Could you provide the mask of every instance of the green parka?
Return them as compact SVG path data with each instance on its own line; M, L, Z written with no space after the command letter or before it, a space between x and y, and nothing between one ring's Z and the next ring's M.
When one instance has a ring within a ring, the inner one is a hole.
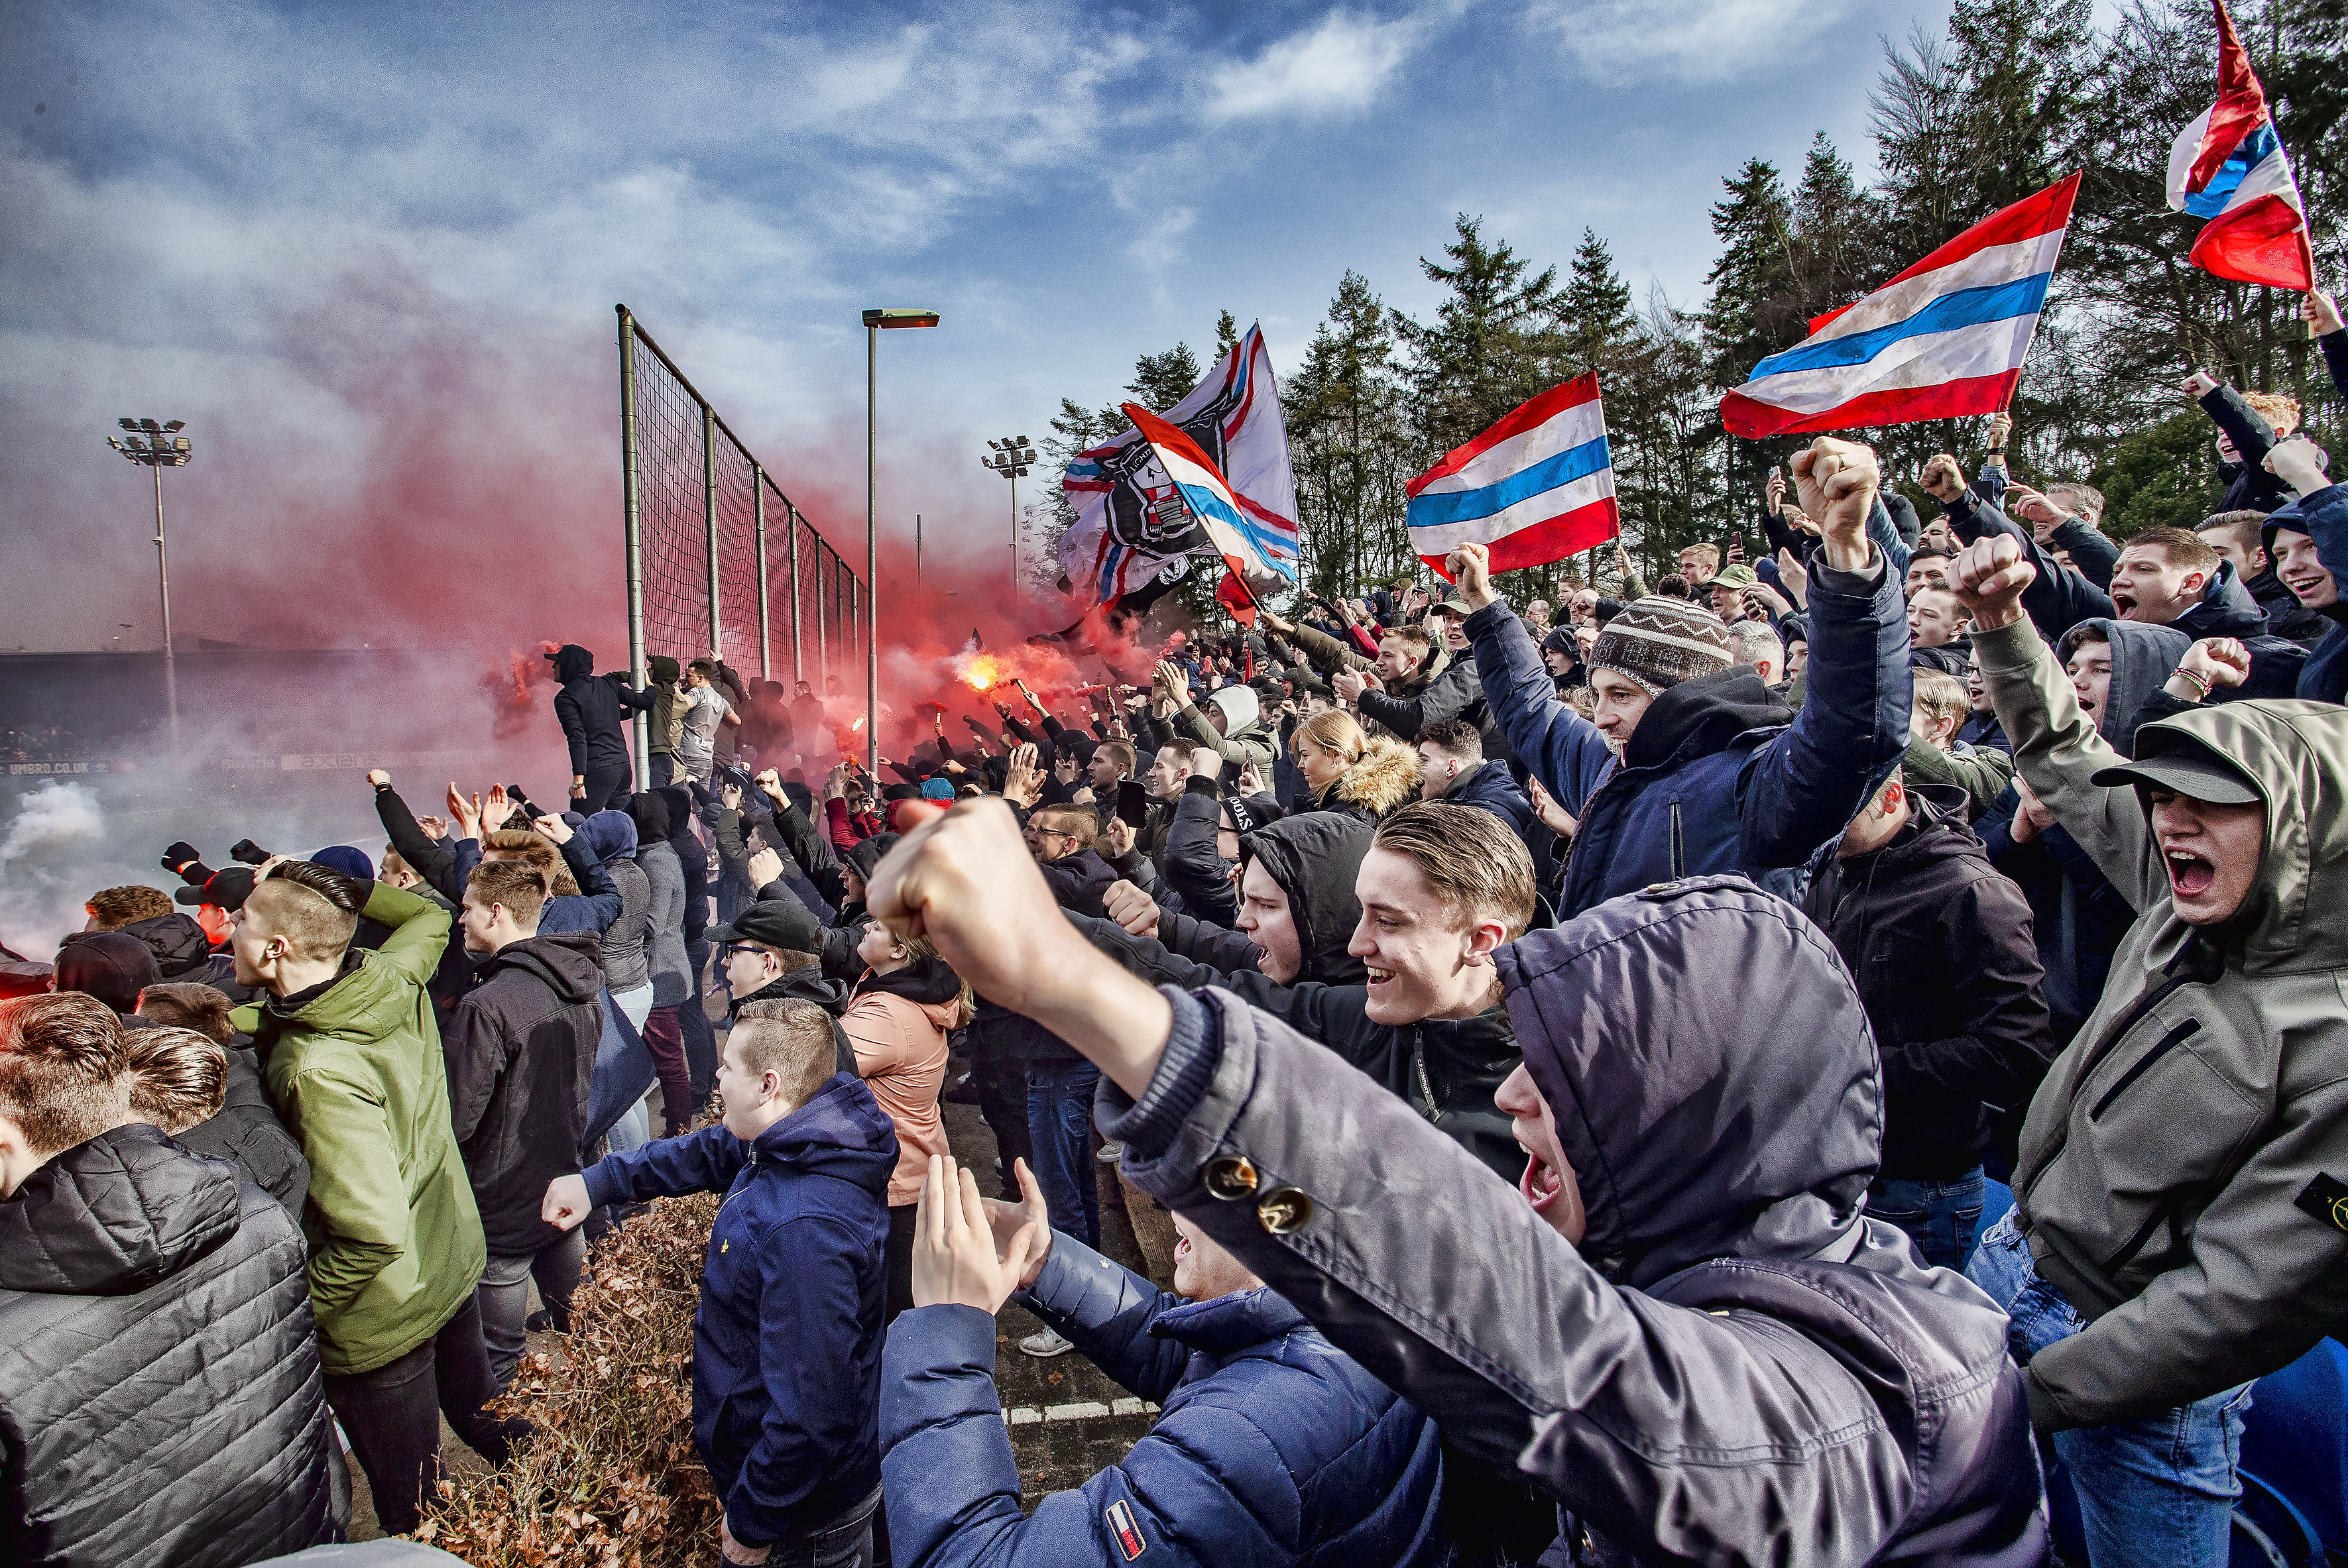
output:
M379 950L351 950L340 976L320 994L288 1013L278 998L237 1012L236 1022L253 1034L271 1099L309 1162L313 1173L304 1217L311 1294L324 1371L351 1376L384 1366L429 1339L472 1296L486 1260L483 1229L453 1132L441 1042L427 987L452 929L449 913L417 895L376 883L363 914L393 930Z

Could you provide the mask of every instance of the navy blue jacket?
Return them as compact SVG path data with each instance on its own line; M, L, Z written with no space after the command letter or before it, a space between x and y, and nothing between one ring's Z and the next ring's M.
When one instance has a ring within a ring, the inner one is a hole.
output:
M901 1568L1072 1568L1134 1562L1237 1568L1307 1563L1411 1566L1440 1560L1437 1526L1442 1472L1435 1425L1327 1342L1286 1299L1264 1288L1188 1303L1057 1233L1035 1286L1020 1298L1130 1392L1164 1407L1152 1432L1077 1489L1049 1494L1023 1520L1018 1471L993 1380L996 1321L977 1308L943 1304L904 1313L889 1330L881 1422L892 1556Z
M1813 652L1799 714L1787 712L1751 671L1736 668L1671 687L1646 711L1620 766L1596 727L1561 702L1531 638L1503 602L1480 609L1467 622L1486 692L1518 756L1579 822L1558 912L1560 920L1643 886L1703 874L1798 866L1819 846L1838 835L1906 748L1912 685L1901 579L1879 559L1874 581L1817 563L1808 600Z
M2336 484L2312 493L2271 515L2261 531L2264 545L2271 557L2278 529L2305 533L2315 541L2319 562L2332 574L2336 585L2348 585L2348 489ZM2338 702L2348 701L2348 600L2336 600L2333 605L2316 612L2332 622L2300 670L2294 693L2297 697ZM2332 338L2323 340L2329 352Z
M747 1144L719 1124L605 1158L583 1173L592 1201L599 1205L698 1192L724 1193L705 1257L693 1358L695 1439L735 1537L749 1545L791 1540L818 1529L868 1497L881 1480L877 1440L888 1228L886 1185L900 1152L893 1124L859 1077L836 1073L808 1102Z
M1457 779L1443 798L1447 804L1481 808L1501 818L1522 838L1529 839L1536 818L1526 793L1519 788L1506 764L1488 759Z

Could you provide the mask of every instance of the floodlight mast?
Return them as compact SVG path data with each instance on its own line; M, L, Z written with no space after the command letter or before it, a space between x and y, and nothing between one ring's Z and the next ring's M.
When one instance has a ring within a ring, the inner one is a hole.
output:
M154 542L157 547L168 717L171 749L176 758L180 751L180 736L176 689L176 672L169 589L164 501L160 475L163 468L183 466L191 461L191 442L187 436L177 434L185 428L185 421L175 419L160 423L151 417L131 418L124 415L117 420L119 427L131 435L108 438L109 446L129 461L148 466L153 475L156 518Z
M1019 593L1018 512L1016 480L1027 476L1029 468L1036 464L1038 455L1026 436L988 440L988 446L994 456L981 456L982 466L1000 474L1011 482L1012 505L1010 543L1011 593L1015 600Z

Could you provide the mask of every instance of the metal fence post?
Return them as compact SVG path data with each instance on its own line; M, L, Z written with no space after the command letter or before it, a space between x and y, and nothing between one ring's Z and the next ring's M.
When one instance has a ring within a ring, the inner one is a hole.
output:
M754 462L752 466L752 486L754 504L754 528L757 583L759 662L761 681L772 680L769 643L769 614L765 522L765 476L763 466Z
M828 570L827 559L830 554L829 547L819 536L817 541L818 551L815 601L819 682L823 696L829 697L829 644L827 632L824 587Z
M619 343L623 451L623 514L629 681L646 672L647 658L644 637L641 535L642 516L635 405L634 321L624 303L615 306ZM636 787L649 784L649 723L647 714L639 711L633 719L633 761Z
M801 632L799 551L799 519L795 506L787 502L787 515L789 519L788 556L790 573L790 604L792 658L795 682L805 679L803 664Z
M714 469L716 419L713 409L705 403L701 405L704 417L703 447L705 518L708 569L708 621L710 658L722 661L723 652L720 641L720 576Z

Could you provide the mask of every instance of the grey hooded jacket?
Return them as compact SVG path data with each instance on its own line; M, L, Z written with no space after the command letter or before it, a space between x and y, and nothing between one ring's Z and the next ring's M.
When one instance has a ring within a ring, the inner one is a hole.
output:
M1176 1016L1162 1061L1138 1104L1102 1084L1102 1122L1127 1143L1125 1174L1210 1234L1377 1377L1437 1421L1448 1444L1475 1460L1518 1468L1561 1501L1574 1522L1548 1560L1589 1563L2039 1563L2046 1554L2037 1466L2003 1313L1960 1276L1920 1266L1903 1235L1860 1213L1881 1130L1881 1076L1863 1009L1832 947L1797 910L1736 877L1718 876L1630 894L1498 950L1508 1008L1589 1212L1579 1248L1405 1103L1227 991L1167 991ZM1753 1006L1754 975L1770 976L1769 1006Z
M2137 791L2095 784L2094 774L2124 760L2091 727L2045 646L2022 624L1975 634L1984 678L2024 779L2140 916L2114 956L2101 1001L2034 1096L2021 1140L2015 1215L2040 1272L2091 1322L2085 1331L2035 1354L2026 1372L2034 1419L2049 1429L2133 1419L2188 1402L2281 1368L2348 1322L2348 931L2338 914L2348 907L2348 707L2299 700L2247 701L2203 707L2144 727L2134 736L2137 757L2174 747L2213 753L2238 767L2266 802L2266 835L2258 878L2238 916L2219 927L2195 928L2175 913L2163 855Z

